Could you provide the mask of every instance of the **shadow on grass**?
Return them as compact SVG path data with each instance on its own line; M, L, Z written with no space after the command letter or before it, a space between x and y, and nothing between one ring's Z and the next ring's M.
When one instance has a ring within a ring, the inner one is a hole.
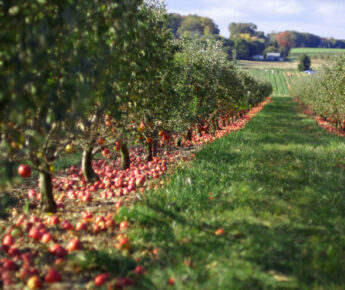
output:
M171 177L171 183L165 188L149 195L131 211L130 216L137 226L131 234L143 237L143 243L136 246L142 250L149 247L161 248L163 255L147 263L152 276L152 285L159 288L172 273L181 278L177 288L194 289L213 289L221 287L234 287L238 289L287 288L323 288L341 287L345 282L344 272L345 268L345 209L344 168L333 166L341 159L335 152L345 153L344 140L324 132L312 121L295 114L295 107L289 98L276 98L274 103L269 105L241 131L232 134L207 146L197 154L192 167L180 170ZM188 257L196 263L193 270L188 271L182 263ZM215 235L215 230L224 227L225 235Z

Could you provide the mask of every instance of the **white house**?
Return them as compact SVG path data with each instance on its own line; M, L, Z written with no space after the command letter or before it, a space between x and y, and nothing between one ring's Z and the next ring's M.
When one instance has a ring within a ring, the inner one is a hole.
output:
M276 52L268 52L266 56L266 59L270 61L280 61L282 60L281 55L280 53Z
M257 60L262 61L264 60L264 56L262 55L255 55L251 58L253 58L253 60Z

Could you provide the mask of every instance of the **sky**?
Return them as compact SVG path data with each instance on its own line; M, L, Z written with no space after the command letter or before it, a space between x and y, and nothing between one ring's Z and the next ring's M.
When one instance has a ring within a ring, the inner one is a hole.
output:
M288 30L293 30L301 32L309 32L324 37L333 37L337 39L345 39L345 0L165 0L168 12L175 12L183 15L194 14L211 18L219 27L221 36L229 37L228 26L230 22L250 22L258 25L258 31L264 31L266 34L272 32L278 32Z

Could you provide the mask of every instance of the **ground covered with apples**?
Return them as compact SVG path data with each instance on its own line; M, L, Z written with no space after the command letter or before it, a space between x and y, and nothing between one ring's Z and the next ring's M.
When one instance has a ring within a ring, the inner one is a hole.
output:
M123 213L136 202L144 199L147 194L169 183L169 176L179 166L192 159L197 151L204 145L242 128L271 100L268 99L244 115L221 127L212 135L207 132L192 135L192 141L184 140L179 147L174 147L176 141L173 135L169 143L163 142L158 148L158 154L150 162L146 160L146 152L142 146L130 147L130 157L131 165L129 169L121 170L121 161L116 151L101 155L93 163L93 169L101 179L92 183L86 183L79 166L72 165L79 163L80 153L76 152L59 160L55 165L58 171L52 181L59 211L55 214L44 214L40 209L39 203L41 199L36 176L30 178L19 188L13 188L11 194L1 198L2 218L10 214L12 218L0 222L1 238L2 242L0 251L1 285L9 289L21 289L26 286L30 289L47 288L55 289L90 288L105 285L116 289L136 285L146 272L142 262L141 255L133 246L132 240L127 233L128 227L134 225L129 223ZM31 168L25 164L18 167L18 174L27 179L31 174ZM152 256L156 250L152 248Z
M194 136L193 143L182 150L160 149L160 154L151 162L143 162L144 152L138 147L131 152L132 168L126 171L118 171L118 160L100 159L92 165L102 181L89 185L79 181L79 168L72 166L59 173L54 181L55 196L60 210L54 215L40 214L35 207L39 196L33 183L28 182L25 188L16 189L18 197L29 199L11 212L10 218L1 221L1 248L0 252L1 280L7 289L39 288L54 289L92 289L98 286L111 289L130 287L136 289L164 289L169 287L180 289L261 289L270 288L327 289L340 288L344 285L345 255L345 174L345 141L343 137L330 134L318 126L315 121L304 115L298 105L287 97L273 97L273 102L265 106L262 111L241 130L251 117L247 116L216 134L218 138L205 134L201 137ZM200 148L202 143L210 143Z

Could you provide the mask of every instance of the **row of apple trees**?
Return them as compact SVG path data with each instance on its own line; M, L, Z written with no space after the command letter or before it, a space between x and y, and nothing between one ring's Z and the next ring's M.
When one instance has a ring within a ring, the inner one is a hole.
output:
M12 180L16 175L16 166L20 163L31 164L20 168L20 175L27 177L32 168L39 173L42 209L51 213L57 209L52 190L52 172L54 162L64 153L80 148L83 152L81 166L85 181L90 182L100 179L92 168L92 160L96 153L111 146L121 153L123 169L130 167L129 147L137 141L147 147L148 161L154 156L158 138L169 140L172 134L190 137L193 131L211 127L217 128L220 118L225 122L259 103L271 93L271 86L239 72L231 65L222 49L221 43L211 40L172 40L171 33L166 27L166 12L163 6L155 1L130 0L126 1L107 1L57 0L43 1L8 0L0 2L0 141L1 180Z
M296 81L292 87L293 94L298 98L318 115L331 122L336 126L345 130L345 55L337 56L337 57L333 64L323 68L323 70L312 76L303 78Z

